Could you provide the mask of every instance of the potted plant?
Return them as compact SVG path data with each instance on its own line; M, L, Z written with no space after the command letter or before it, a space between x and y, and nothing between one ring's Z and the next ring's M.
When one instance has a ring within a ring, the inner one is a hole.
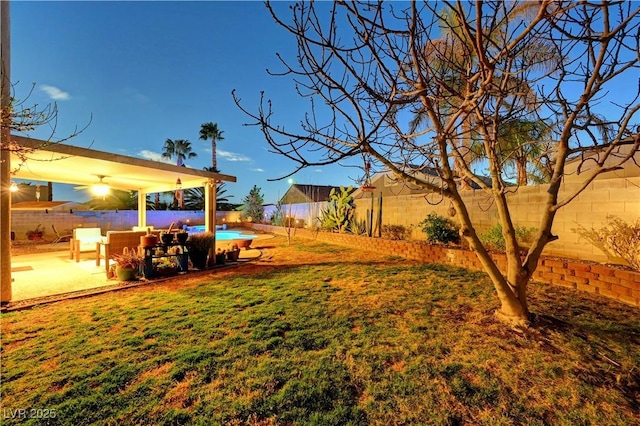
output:
M174 234L170 232L165 232L167 233L161 233L160 237L161 237L162 242L164 245L168 245L172 243L174 238Z
M151 228L147 228L147 233L145 236L141 236L140 238L140 242L143 247L154 247L157 243L158 239L156 235L151 232Z
M33 230L28 231L27 230L26 235L29 240L40 240L43 238L44 232L44 228L40 225L42 224L38 224L36 228Z
M129 249L128 247L124 247L122 253L113 256L116 266L116 272L117 278L121 281L131 281L137 279L138 274L141 266L144 262L144 257L139 254L136 249Z
M198 269L206 269L208 254L214 243L215 238L212 232L202 232L204 233L190 234L187 243L189 252L189 256L194 267Z
M188 239L189 233L182 229L178 231L177 235L176 233L176 238L178 242L178 243L184 245Z
M158 275L163 276L176 274L178 270L178 260L174 257L161 257L163 258L153 259L153 276Z
M216 252L215 257L215 261L216 265L224 265L226 261L226 251L221 249L218 249Z
M228 261L233 262L237 262L240 253L240 249L236 243L233 243L228 246L227 252L226 250L227 259Z

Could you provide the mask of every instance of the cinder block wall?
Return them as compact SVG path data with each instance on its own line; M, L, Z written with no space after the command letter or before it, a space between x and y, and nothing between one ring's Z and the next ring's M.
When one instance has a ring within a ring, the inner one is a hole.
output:
M558 211L554 220L552 232L560 238L548 244L544 251L544 255L602 262L615 262L590 243L580 237L574 230L580 225L588 229L601 227L607 225L607 217L611 215L617 216L629 223L633 223L640 218L640 176L597 180L591 184L570 203ZM384 196L382 200L382 225L402 225L411 229L411 238L415 240L423 240L427 238L418 225L431 211L447 218L450 203L438 194L408 195ZM520 187L517 192L508 195L509 203L515 224L529 228L539 228L540 220L545 209L544 202L548 185ZM485 192L478 190L463 191L463 197L478 232L484 232L498 223L498 214L492 199ZM298 219L304 220L307 225L315 223L321 211L327 207L327 202L296 204L284 208ZM372 209L372 194L373 198L374 221L377 217L378 205L378 193L364 193L362 198L356 199L356 217L361 220L365 219L367 211ZM564 200L580 188L578 183L563 183L558 200Z
M607 217L611 215L617 216L629 223L633 223L640 218L640 176L597 180L591 184L569 204L559 210L554 220L552 232L560 238L546 246L544 254L550 256L556 256L600 262L614 262L597 248L573 231L579 224L588 229L601 227L607 225ZM427 238L418 225L431 212L447 217L450 203L438 194L427 195L403 195L383 197L382 208L382 225L402 225L411 229L411 238L415 240L423 240ZM538 228L544 209L544 202L548 185L521 187L518 191L508 195L509 202L514 221L517 226ZM490 196L479 190L463 191L463 197L478 232L484 232L499 222L497 211ZM292 210L297 218L304 219L307 224L312 223L322 209L326 208L327 202L292 205ZM361 198L355 200L356 208L356 217L362 220L366 217L367 210L371 210L373 197L374 221L377 216L378 204L378 193L364 193ZM564 200L579 188L578 183L563 183L558 200Z
M604 296L634 306L640 307L640 272L627 271L600 265L587 264L565 259L542 257L534 276L535 281L561 286ZM325 232L316 232L306 229L293 229L293 236L313 239L343 246L385 253L423 262L446 264L463 268L482 271L483 269L476 255L472 251L428 244L423 241L396 241L379 238L372 238L348 234ZM265 232L286 235L286 228L262 224L247 224L247 226ZM501 270L506 270L506 257L502 254L493 254L492 256Z

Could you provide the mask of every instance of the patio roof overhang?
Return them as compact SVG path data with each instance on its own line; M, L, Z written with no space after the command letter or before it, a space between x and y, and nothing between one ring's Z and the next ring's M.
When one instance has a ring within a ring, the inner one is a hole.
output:
M80 147L19 136L11 135L11 141L26 148L28 152L24 160L14 153L10 153L10 174L6 176L7 168L3 164L2 187L9 189L9 179L17 178L34 181L51 182L89 186L99 181L99 176L105 176L104 181L112 188L124 190L135 190L145 193L175 191L177 180L180 179L182 188L204 187L205 203L205 229L210 231L215 230L215 198L217 181L236 182L236 177L228 175L176 166L160 162L131 157ZM0 238L3 242L3 248L0 252L0 304L10 303L12 297L11 278L10 226L8 221L3 220ZM146 226L146 205L144 197L138 197L138 225ZM10 196L6 197L3 190L1 206L10 205ZM10 208L6 208L7 217L10 217Z
M11 140L28 149L27 160L11 177L15 178L34 181L51 182L89 186L99 181L98 176L104 176L104 180L111 188L123 190L132 190L149 193L172 191L176 190L176 183L179 178L183 188L203 187L207 182L218 181L236 182L235 176L178 166L161 162L115 154L81 147L12 135ZM17 154L11 153L11 169L14 170L22 162Z

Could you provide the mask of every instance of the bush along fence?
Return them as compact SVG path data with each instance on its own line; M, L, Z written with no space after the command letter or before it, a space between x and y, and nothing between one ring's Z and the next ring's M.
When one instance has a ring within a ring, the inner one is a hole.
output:
M640 272L631 271L602 265L552 257L542 257L533 276L534 281L556 285L603 296L640 308ZM402 241L368 237L344 233L324 232L297 228L291 230L291 235L304 238L308 238L337 245L387 253L422 262L445 264L473 270L483 270L475 253L469 250L429 244L425 241ZM257 230L282 235L287 235L287 228L263 224L246 224ZM496 253L492 256L502 270L506 270L506 258L504 254Z

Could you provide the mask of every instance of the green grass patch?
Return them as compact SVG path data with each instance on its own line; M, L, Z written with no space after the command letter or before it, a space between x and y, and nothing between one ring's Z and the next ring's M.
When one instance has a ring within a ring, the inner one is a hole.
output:
M259 270L249 273L238 267L237 272L180 288L158 285L49 305L2 315L2 404L5 409L37 408L55 409L56 415L48 424L225 424L342 425L401 424L572 425L577 424L624 425L636 423L640 412L640 316L637 309L560 288L532 284L531 307L538 317L535 328L520 334L507 329L491 316L497 304L492 286L484 274L458 269L378 257L372 262L365 251L353 261L344 261L345 249L309 241L298 241L290 250L323 255L323 263ZM46 424L40 419L5 419L2 424ZM270 240L284 247L283 239Z

